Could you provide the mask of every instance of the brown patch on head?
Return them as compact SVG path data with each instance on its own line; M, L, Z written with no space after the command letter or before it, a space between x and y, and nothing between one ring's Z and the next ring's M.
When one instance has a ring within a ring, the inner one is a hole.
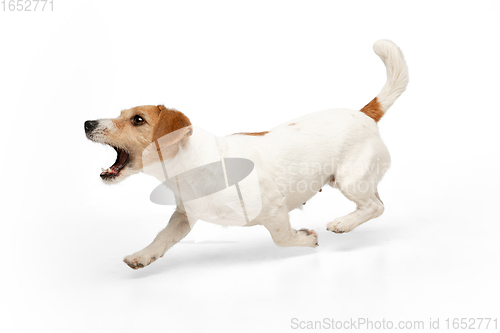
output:
M124 128L132 124L133 125L132 121L134 116L140 116L150 125L154 125L159 114L159 111L157 107L153 105L147 105L135 107L121 111L121 113L119 117L112 120L115 126L120 129Z
M154 126L157 122L160 112L157 106L153 105L145 105L136 107L122 111L119 117L112 119L100 119L96 121L97 125L91 133L87 133L87 137L93 141L109 145L115 148L117 155L117 159L111 167L101 173L102 180L117 182L142 169L142 153L151 142Z
M160 159L165 159L174 157L179 150L179 145L184 145L189 137L192 135L193 131L189 118L181 112L174 109L169 109L162 105L158 105L158 109L161 111L153 131L152 140L155 143L157 152L161 150Z
M384 114L384 112L379 101L378 101L377 97L376 97L360 110L368 116L378 122Z
M191 123L187 116L186 116L181 112L174 109L169 109L162 105L157 106L160 111L160 115L156 124L154 128L152 142L156 141L162 137L166 135L191 125Z
M105 130L102 135L103 137L103 142L114 147L118 147L128 152L131 159L130 168L134 170L140 170L142 167L142 151L150 144L154 126L159 116L160 112L155 105L145 105L123 110L119 117L110 120L113 125ZM136 120L140 118L143 122L138 124Z
M296 123L291 123L287 126L292 126L296 125Z
M263 136L269 133L269 131L266 131L262 132L252 132L246 133L248 132L237 133L231 134L234 135L240 135L257 136Z
M122 111L119 117L112 119L101 119L97 121L98 125L92 133L88 135L89 139L114 147L118 154L117 162L110 168L112 172L105 171L100 175L102 179L117 181L125 178L130 175L139 171L143 168L143 153L148 146L153 142L153 138L163 144L165 144L164 137L170 140L178 134L180 143L183 144L187 138L192 134L192 128L189 120L185 115L178 111L165 108L163 105L148 105L136 107Z

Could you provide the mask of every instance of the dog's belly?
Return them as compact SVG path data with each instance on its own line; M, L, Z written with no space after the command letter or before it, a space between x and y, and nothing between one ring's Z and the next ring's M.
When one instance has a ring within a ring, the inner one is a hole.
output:
M286 202L288 210L290 211L297 208L300 208L305 205L307 201L308 201L321 190L321 188L329 181L319 177L315 178L303 179L298 182L290 184L286 193Z

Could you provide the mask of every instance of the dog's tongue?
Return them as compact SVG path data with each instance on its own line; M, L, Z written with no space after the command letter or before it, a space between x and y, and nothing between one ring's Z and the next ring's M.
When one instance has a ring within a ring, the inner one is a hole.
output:
M118 174L125 165L129 156L129 154L125 151L119 148L114 148L117 152L117 157L115 163L110 167L106 169L100 169L102 170L101 177L105 177L114 176Z
M105 169L101 168L101 176L106 175L114 175L118 174L118 168L117 168L113 165L112 167Z
M115 173L119 173L117 172L122 168L128 157L128 154L124 151L118 148L117 151L118 155L116 160L114 164L112 165L110 169Z

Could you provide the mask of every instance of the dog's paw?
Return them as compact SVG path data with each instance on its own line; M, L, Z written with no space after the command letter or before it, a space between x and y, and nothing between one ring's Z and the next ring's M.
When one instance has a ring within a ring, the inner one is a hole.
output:
M327 224L327 230L340 234L351 231L352 230L357 227L357 224L353 223L349 223L348 221L337 220L336 218L336 220Z
M161 257L161 256L147 252L140 251L135 253L124 258L123 262L124 262L130 267L135 270L147 266L156 260Z
M318 237L317 233L313 230L306 229L304 228L305 229L300 229L298 232L298 236L299 234L301 238L300 240L302 244L303 242L303 246L317 247L318 245Z

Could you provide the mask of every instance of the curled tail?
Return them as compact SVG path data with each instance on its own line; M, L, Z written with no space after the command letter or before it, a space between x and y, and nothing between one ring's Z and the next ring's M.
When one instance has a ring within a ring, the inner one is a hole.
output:
M373 119L378 122L385 113L392 105L395 101L405 90L409 80L408 69L402 53L398 46L391 41L387 40L377 40L373 47L375 52L382 60L386 66L387 74L387 81L378 95L369 103L360 110Z

